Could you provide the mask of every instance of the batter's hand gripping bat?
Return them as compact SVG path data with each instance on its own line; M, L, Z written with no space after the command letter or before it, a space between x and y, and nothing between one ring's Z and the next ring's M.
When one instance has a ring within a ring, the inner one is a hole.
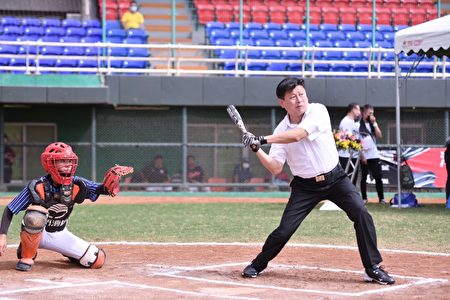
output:
M237 110L234 105L228 105L227 107L227 111L229 115L232 120L236 125L242 132L244 134L246 134L248 131L246 129L242 119L241 116Z

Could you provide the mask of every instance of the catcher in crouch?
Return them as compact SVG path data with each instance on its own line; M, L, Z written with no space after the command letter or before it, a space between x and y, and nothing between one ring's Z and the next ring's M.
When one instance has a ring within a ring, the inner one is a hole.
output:
M133 172L133 167L114 166L106 172L102 185L78 176L74 176L78 162L78 158L69 145L61 142L49 144L41 155L41 163L47 175L31 181L5 208L0 226L0 256L5 253L7 246L7 232L13 216L26 209L22 222L20 237L21 241L17 250L18 262L15 269L22 271L30 271L37 255L37 248L52 250L69 258L71 262L76 262L85 267L94 269L101 268L105 262L106 255L104 250L72 234L66 227L68 220L75 204L81 204L86 198L94 202L102 194L114 196L119 192L119 182L120 176Z

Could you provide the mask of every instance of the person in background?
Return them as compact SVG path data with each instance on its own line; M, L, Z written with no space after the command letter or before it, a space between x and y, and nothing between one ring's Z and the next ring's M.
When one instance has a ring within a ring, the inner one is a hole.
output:
M362 175L360 185L361 194L364 202L367 203L367 177L370 172L376 183L376 189L380 204L386 204L384 196L382 177L382 171L380 161L380 155L376 143L376 139L382 137L382 133L376 121L376 117L374 115L374 109L372 105L366 104L362 110L362 119L360 123L360 130L359 130L362 141L363 148L361 154L361 171Z
M253 174L250 168L250 163L248 159L246 158L242 158L241 162L235 166L233 174L233 182L238 183L249 183L251 178L253 177ZM252 189L247 187L243 187L238 189L241 191L245 191L254 190Z
M450 137L449 137L446 142L445 145L446 149L444 153L444 159L446 166L447 173L446 188L446 206L448 205L448 201L450 194Z
M138 5L136 1L131 1L129 11L126 12L122 15L121 20L122 25L124 29L128 30L129 29L143 29L144 19L143 15L139 10Z
M9 140L8 136L4 133L4 183L10 183L12 178L12 165L14 164L16 156L15 152L9 144Z
M158 154L154 158L152 163L144 167L140 174L141 182L156 183L169 183L170 181L167 168L164 165L163 156ZM163 187L165 188L157 187L148 187L147 190L150 191L170 191L172 187Z
M204 171L202 167L196 163L195 158L193 155L188 155L187 158L187 179L188 183L201 183L205 182L205 176ZM199 188L196 186L194 186L189 188L190 191L199 191ZM207 187L200 190L207 191L208 191Z
M344 131L352 134L358 137L359 135L359 128L360 124L359 122L361 115L360 106L356 103L350 103L347 107L346 114L340 123L339 128L340 131ZM350 152L343 150L339 150L339 161L343 169L345 170L349 160L350 156ZM352 161L354 166L350 165L348 170L346 170L348 174L352 174L354 172L358 172L358 166L356 165L357 161L357 157L359 153L355 151L352 155ZM356 185L358 176L355 175L352 181L353 184ZM356 170L352 167L355 166Z

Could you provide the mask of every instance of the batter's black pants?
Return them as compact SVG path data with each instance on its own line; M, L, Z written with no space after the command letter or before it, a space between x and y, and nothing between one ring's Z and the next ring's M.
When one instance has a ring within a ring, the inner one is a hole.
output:
M361 177L360 186L361 194L363 199L367 199L367 177L370 170L371 176L375 179L376 189L379 201L384 200L384 193L382 179L382 171L380 161L377 157L376 159L367 159L367 164L361 164L361 171L362 175Z
M377 248L377 243L376 232L372 218L368 211L355 187L350 181L342 167L338 164L336 168L325 174L325 180L318 182L314 179L303 179L299 177L295 177L291 183L291 194L288 202L285 208L280 224L268 237L264 244L260 253L252 262L255 269L260 272L266 268L270 260L274 259L279 253L295 232L305 218L320 201L327 199L333 202L345 212L349 218L354 224L359 251L362 262L365 268L369 268L382 261L381 255Z

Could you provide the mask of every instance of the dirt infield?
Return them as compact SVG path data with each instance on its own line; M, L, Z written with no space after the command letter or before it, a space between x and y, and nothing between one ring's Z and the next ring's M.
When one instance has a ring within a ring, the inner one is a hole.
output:
M83 269L71 263L61 255L47 251L39 251L38 257L32 271L28 273L19 272L14 269L16 261L14 248L8 249L7 256L0 260L0 270L2 277L0 284L0 299L35 299L44 297L48 299L138 299L221 299L344 299L358 297L366 299L408 299L412 298L447 299L450 292L450 256L414 253L400 253L384 252L385 264L398 282L390 287L364 282L358 252L354 249L344 249L295 245L288 245L270 265L268 269L255 279L241 278L240 273L246 264L260 249L259 245L243 244L136 244L106 244L101 246L107 251L107 261L105 266L100 270Z
M0 299L35 299L39 298L56 299L68 298L73 299L273 299L345 299L352 298L377 299L409 299L414 298L447 299L450 294L450 254L382 250L385 268L398 280L394 286L384 286L364 282L360 258L356 248L312 245L289 244L259 277L254 279L241 278L240 273L247 263L259 252L261 245L233 243L159 243L105 243L99 244L107 252L107 262L101 270L83 269L57 253L40 250L34 267L30 273L17 272L14 268L17 261L14 246L9 248L6 255L0 259ZM122 196L111 199L104 197L94 204L193 203L222 202L286 202L286 198L273 198L177 197L143 197ZM1 198L0 205L6 205L11 199Z

